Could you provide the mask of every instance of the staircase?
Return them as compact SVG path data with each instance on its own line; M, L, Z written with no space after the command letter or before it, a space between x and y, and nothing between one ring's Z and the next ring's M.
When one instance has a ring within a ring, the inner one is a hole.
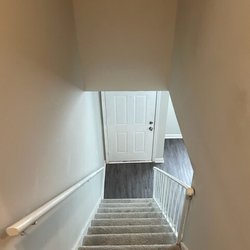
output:
M170 227L153 199L104 199L101 203L94 220L92 221L91 226L88 231L88 235L84 237L83 246L78 249L80 250L114 250L116 249L123 250L175 250L180 249L175 245L176 239Z

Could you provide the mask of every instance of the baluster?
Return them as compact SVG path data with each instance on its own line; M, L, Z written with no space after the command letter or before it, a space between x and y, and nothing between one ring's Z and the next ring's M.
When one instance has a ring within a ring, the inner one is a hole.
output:
M177 190L176 192L178 185L175 183L173 191L173 203L171 213L172 225L174 229L174 233L176 233L175 223L174 218L175 218L175 214L176 202L177 202L176 198Z
M178 218L177 228L178 234L179 235L181 224L181 219L183 214L184 208L184 204L186 197L186 189L182 187L181 188L181 193L179 205Z
M155 170L155 199L157 202L158 196L158 171Z
M168 179L165 175L164 177L164 185L163 183L164 187L164 196L163 209L162 209L165 216L166 216L166 210L167 196L167 183Z
M157 201L159 204L160 200L159 201L160 198L160 183L159 185L160 181L160 174L161 173L157 172Z
M155 168L154 170L153 191L153 197L159 206L162 211L163 215L165 216L177 238L177 243L180 243L182 239L189 208L190 206L190 201L194 194L194 190L183 183L174 177L173 177L159 169Z
M177 185L176 190L175 205L174 210L174 214L173 221L175 229L176 237L178 233L178 224L177 226L178 220L178 216L180 205L181 190L181 186Z
M153 169L153 199L156 199L156 194L155 196L156 190L156 171L157 170Z
M157 183L158 179L157 181L158 175L158 171L155 170L155 175L154 173L155 181L155 199L157 202L158 192L157 194L158 190L158 184Z
M171 179L167 178L166 193L166 198L165 213L167 219L168 219L168 215L169 203L170 187L170 180Z
M162 187L163 180L163 176L161 172L160 179L160 206L162 210L163 196L163 185Z
M170 223L172 223L171 220L171 210L172 204L173 190L173 185L174 185L172 180L170 180L170 186L169 193L169 197L168 204L169 202L168 209L168 219Z
M174 214L175 200L175 196L176 184L177 183L173 182L174 186L173 184L172 195L171 207L170 214L171 221L173 228L174 226L173 216Z
M162 175L162 210L163 214L165 214L164 211L165 197L165 177L166 176Z

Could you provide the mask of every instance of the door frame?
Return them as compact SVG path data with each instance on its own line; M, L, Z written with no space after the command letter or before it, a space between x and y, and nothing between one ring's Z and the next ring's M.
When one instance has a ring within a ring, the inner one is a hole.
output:
M103 127L105 155L105 159L106 163L111 164L115 164L119 163L119 164L132 162L130 163L135 163L152 162L161 163L163 162L163 158L156 158L157 146L158 141L158 137L156 136L158 133L159 128L160 112L161 95L161 91L156 91L156 99L155 116L155 120L153 137L152 154L151 161L143 161L145 160L137 161L123 161L119 162L115 161L110 161L108 151L108 137L107 128L106 105L104 93L109 91L101 91L101 106L103 122L102 127Z
M161 91L156 91L156 101L155 114L155 118L154 135L153 140L152 157L152 162L159 163L164 163L164 158L157 158L157 151L158 139L159 139L157 135L159 134L159 129L160 117L161 113L160 115L161 108L160 110L162 96L161 93Z

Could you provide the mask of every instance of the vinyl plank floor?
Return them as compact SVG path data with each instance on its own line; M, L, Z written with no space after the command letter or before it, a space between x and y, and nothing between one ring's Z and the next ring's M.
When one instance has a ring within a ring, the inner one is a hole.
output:
M162 169L172 175L176 177L185 183L189 185L193 184L192 183L193 174L193 170L191 162L185 145L182 139L167 139L165 140L164 151L164 163L162 164L158 164L158 167Z
M106 168L105 189L105 198L152 198L153 173L152 169L153 167L152 163L123 163L121 164L108 164Z
M156 166L162 169L172 175L178 178L190 186L192 182L193 171L185 145L182 139L165 139L164 156L164 164L148 163L131 163L111 164L107 164L106 170L105 187L105 198L151 198L153 193L153 167Z

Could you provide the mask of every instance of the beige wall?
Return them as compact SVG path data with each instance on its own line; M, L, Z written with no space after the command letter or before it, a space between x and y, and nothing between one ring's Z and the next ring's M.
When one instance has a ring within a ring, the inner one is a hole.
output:
M235 1L231 0L209 0L204 1L196 0L189 1L179 0L179 6L175 49L174 74L170 91L184 137L194 168L194 185L196 189L196 195L193 201L190 219L188 225L185 241L190 250L209 250L250 249L249 233L250 229L250 218L249 214L250 208L250 169L249 165L250 159L250 135L249 131L250 121L250 16L250 4L248 0Z
M84 83L87 90L166 90L169 81L172 50L177 0L74 0L76 24L78 34L82 63L82 70L84 74Z
M173 105L169 92L168 93L168 97L166 97L170 100L168 100L167 111L166 123L165 138L169 138L167 139L174 138L182 138L182 136L179 125L177 119L175 111Z
M81 75L76 72L79 67L74 29L73 8L71 0L41 0L37 1L29 0L2 0L0 10L0 176L0 249L9 250L49 250L60 249L68 250L73 247L87 218L101 195L102 187L102 176L99 175L69 198L63 204L41 220L32 230L28 230L26 237L6 238L4 234L5 228L44 203L86 175L103 166L103 154L99 94L82 92L78 86Z

